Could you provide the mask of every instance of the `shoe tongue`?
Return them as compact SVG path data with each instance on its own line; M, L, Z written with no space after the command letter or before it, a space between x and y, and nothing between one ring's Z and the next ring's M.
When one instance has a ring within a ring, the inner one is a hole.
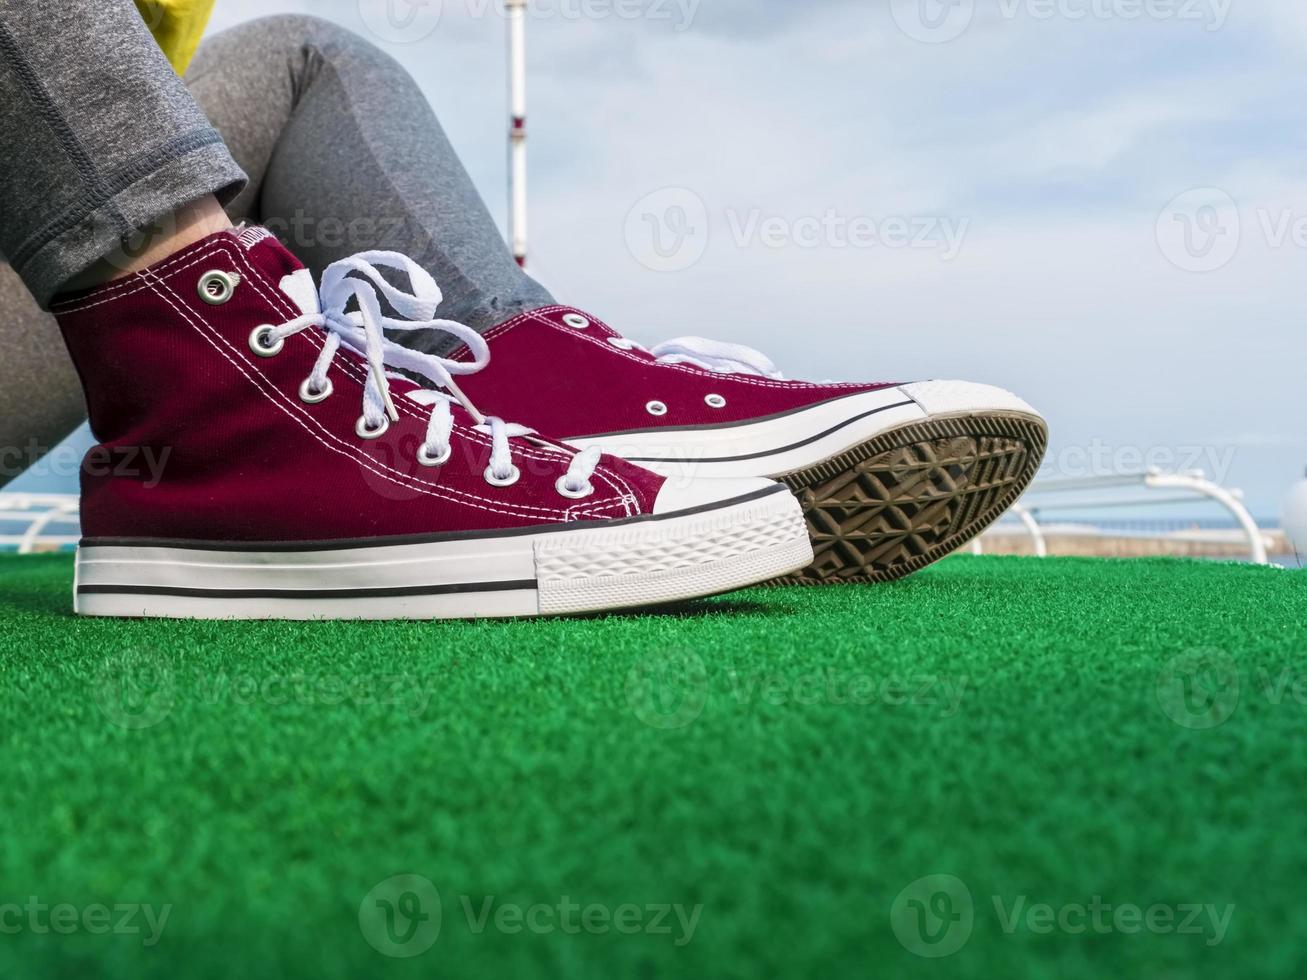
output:
M251 262L279 286L304 314L315 314L321 312L321 308L317 288L311 273L290 251L285 248L270 230L258 226L251 226L240 230L235 237Z

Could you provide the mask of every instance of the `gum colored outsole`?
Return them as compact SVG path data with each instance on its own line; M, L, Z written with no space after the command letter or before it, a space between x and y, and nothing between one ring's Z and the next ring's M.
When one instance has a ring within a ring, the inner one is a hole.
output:
M812 566L777 581L786 584L886 582L905 577L959 549L1000 517L1023 493L1039 469L1047 444L1047 426L1035 416L1012 411L951 416L906 424L883 433L831 459L780 478L800 499L815 555Z

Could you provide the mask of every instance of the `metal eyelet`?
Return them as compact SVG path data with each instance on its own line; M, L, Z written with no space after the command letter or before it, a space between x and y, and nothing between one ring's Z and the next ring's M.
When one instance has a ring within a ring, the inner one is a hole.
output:
M623 337L610 337L606 339L609 344L623 351L631 351L636 347L635 342Z
M360 416L356 424L356 434L361 438L368 440L373 440L382 436L390 427L390 419L383 415L380 425L374 429L369 427L367 421L366 416Z
M230 300L240 279L239 275L217 270L213 270L203 274L198 282L197 291L202 300L211 305L222 305Z
M417 460L422 466L429 467L437 467L442 465L448 461L452 455L452 443L448 444L442 454L438 455L432 455L425 443L419 447L417 454Z
M582 330L589 328L591 324L590 320L585 317L575 313L570 313L563 315L562 320L565 325L573 329Z
M520 479L521 473L518 467L514 465L510 465L510 471L508 476L503 479L498 478L493 471L492 466L487 466L483 474L485 481L492 486L499 487L507 487L513 485Z
M583 499L593 494L595 489L592 483L587 479L580 489L574 490L567 486L567 478L565 474L556 481L555 487L560 496L570 499Z
M665 416L668 411L668 406L660 401L654 400L647 403L645 407L647 412L651 415L656 416Z
M284 345L284 339L277 339L272 345L265 342L274 329L271 325L262 325L254 329L249 336L249 346L254 353L262 357L273 357L280 353Z
M315 404L326 400L333 393L333 384L330 378L326 378L321 389L312 388L312 378L307 378L301 385L299 389L299 397L305 404Z
M709 394L704 399L705 403L711 408L718 409L725 407L726 403L726 399L722 396L718 394Z

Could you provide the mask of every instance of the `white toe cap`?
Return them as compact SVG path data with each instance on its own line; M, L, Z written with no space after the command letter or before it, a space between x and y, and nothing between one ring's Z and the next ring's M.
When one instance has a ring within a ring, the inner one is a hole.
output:
M706 478L687 481L673 478L664 483L655 501L653 513L659 515L708 506L768 490L779 485L775 481L759 478Z
M999 411L1010 411L1023 413L1038 417L1039 413L1026 402L1011 392L993 386L963 381L940 380L919 382L900 386L902 390L929 415L966 414Z

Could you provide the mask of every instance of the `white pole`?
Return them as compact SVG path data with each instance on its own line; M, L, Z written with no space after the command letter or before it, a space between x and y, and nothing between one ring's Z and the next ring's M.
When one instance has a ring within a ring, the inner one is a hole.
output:
M525 267L527 255L527 187L525 17L527 0L504 0L508 23L510 111L511 115L510 131L509 192L510 211L509 236L513 256L520 266Z

